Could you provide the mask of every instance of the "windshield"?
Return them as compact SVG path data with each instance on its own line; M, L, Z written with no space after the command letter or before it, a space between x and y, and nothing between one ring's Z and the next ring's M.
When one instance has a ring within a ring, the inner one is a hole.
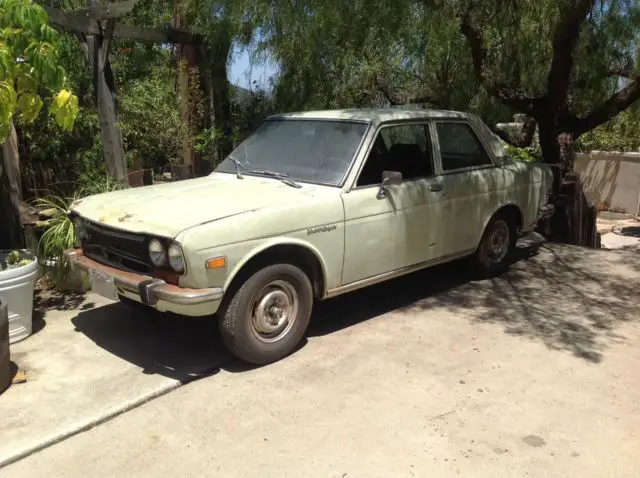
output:
M233 151L215 170L217 172L265 175L264 173L276 174L294 181L317 183L338 186L346 174L367 128L368 123L340 121L286 119L266 121L250 136Z

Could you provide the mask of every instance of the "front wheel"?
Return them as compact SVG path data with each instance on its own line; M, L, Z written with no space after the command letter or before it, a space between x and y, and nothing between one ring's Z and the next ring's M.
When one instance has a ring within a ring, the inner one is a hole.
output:
M236 357L254 364L264 364L276 361L292 353L302 339L309 323L313 301L312 285L306 274L296 266L288 264L276 264L260 269L248 278L235 293L229 302L220 309L220 328L222 337L227 347Z
M485 277L491 277L502 272L507 269L512 259L515 250L517 238L517 230L515 222L509 214L503 213L499 213L490 220L485 230L475 255L475 260L476 268L481 275Z

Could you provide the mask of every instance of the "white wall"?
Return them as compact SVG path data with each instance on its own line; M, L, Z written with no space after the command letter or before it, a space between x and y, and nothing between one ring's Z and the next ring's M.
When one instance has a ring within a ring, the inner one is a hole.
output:
M597 206L611 210L633 214L640 214L639 206L640 196L640 153L625 153L593 151L589 153L580 153L576 154L575 169L579 174L584 184L587 197Z

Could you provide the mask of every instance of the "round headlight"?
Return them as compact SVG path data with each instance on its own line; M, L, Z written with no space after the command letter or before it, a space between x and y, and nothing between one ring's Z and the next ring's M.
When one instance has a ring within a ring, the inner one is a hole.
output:
M162 243L157 239L152 239L149 243L149 256L151 261L154 266L159 267L166 264L166 251Z
M174 243L169 246L168 251L168 260L169 264L174 271L180 273L184 272L185 266L183 255L180 246Z

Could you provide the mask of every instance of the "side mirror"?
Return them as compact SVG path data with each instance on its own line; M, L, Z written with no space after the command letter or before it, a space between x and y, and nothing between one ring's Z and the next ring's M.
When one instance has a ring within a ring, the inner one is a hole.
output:
M392 185L399 185L403 182L403 177L401 172L393 171L383 171L382 175L382 179L380 185L377 195L377 199L384 199L386 196L386 187Z

